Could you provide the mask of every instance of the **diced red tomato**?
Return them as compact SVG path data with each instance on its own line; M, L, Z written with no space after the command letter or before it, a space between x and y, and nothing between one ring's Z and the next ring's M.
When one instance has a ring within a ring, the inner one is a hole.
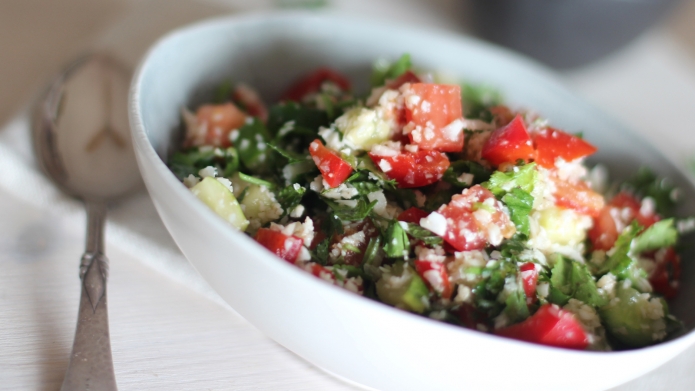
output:
M531 304L536 302L537 298L536 293L536 288L539 276L534 263L529 262L520 266L521 277L523 282L523 286L527 299L527 303Z
M291 263L295 263L300 253L303 244L303 240L294 236L289 236L277 231L265 228L260 228L257 232L255 238L256 241L281 258Z
M537 151L536 158L536 162L543 167L550 168L554 167L557 158L561 158L566 161L570 161L596 153L597 148L587 142L581 138L564 132L560 130L549 127L533 134L533 139Z
M535 152L532 141L521 116L517 116L508 124L492 132L490 136L483 146L481 157L494 166L498 166L503 163L514 163L520 159L526 162L534 158Z
M602 195L592 190L586 183L581 181L574 183L567 182L555 177L551 177L555 185L556 189L554 196L556 201L556 205L565 208L572 209L580 213L589 215L595 217L599 215L605 204L604 199Z
M653 211L643 211L641 202L637 198L626 192L620 192L610 201L610 205L623 209L628 207L632 212L632 216L642 227L647 228L660 220L660 216ZM631 223L631 221L627 221L626 223Z
M350 175L353 169L348 163L331 150L325 147L319 139L315 139L309 146L309 152L314 162L319 169L324 179L329 186L336 187L345 181Z
M452 294L452 290L447 271L444 263L424 260L415 260L415 268L418 273L423 279L428 287L435 292L441 297L445 299L450 299Z
M600 212L598 216L594 217L594 221L593 226L588 233L588 236L593 246L593 250L600 250L607 251L612 248L619 235L615 221L611 213L611 207L606 205Z
M237 129L244 125L246 120L246 114L236 106L232 102L218 105L203 105L197 111L196 116L199 128L205 130L204 145L210 145L224 148L231 145L229 135L232 130Z
M490 191L479 185L467 189L464 189L462 193L454 196L449 204L441 206L437 212L446 219L446 231L443 236L444 240L458 251L465 251L483 249L487 243L498 245L502 239L511 237L516 231L514 224L510 221L509 216L503 212L501 205ZM484 212L474 213L480 209Z
M308 271L315 276L330 282L335 283L335 276L333 272L329 269L319 264L314 262L310 262L303 267Z
M680 277L681 273L680 258L673 248L669 247L658 251L655 254L656 267L649 277L649 280L655 292L661 294L667 299L672 299L678 294Z
M396 89L400 88L403 84L410 83L417 83L421 82L420 78L412 71L408 70L396 78L392 80L388 80L384 86L388 89Z
M264 122L266 122L268 117L268 110L256 91L250 87L240 82L235 88L232 94L232 99L241 105L249 115L259 118Z
M421 218L427 217L428 213L425 211L416 207L411 207L404 211L398 216L397 220L417 224L419 224Z
M641 203L637 198L626 192L620 192L600 211L599 215L594 218L594 224L592 228L589 232L589 237L595 250L608 250L612 248L619 235L617 228L616 218L623 225L630 225L635 219L642 227L647 228L659 221L661 217L653 211L646 211L641 208Z
M423 149L447 152L460 152L463 148L464 143L462 107L460 86L426 83L413 83L403 91L405 105L406 125L404 129L409 135L410 141Z
M422 150L415 152L401 152L394 156L377 155L369 152L369 155L373 162L382 169L389 178L395 180L400 188L412 188L425 186L436 182L440 180L450 164L449 160L445 154L436 151Z
M322 67L318 69L306 76L300 79L290 86L282 96L281 100L301 101L306 96L313 93L319 92L323 83L327 81L334 83L339 88L344 91L349 91L351 87L350 81L344 76L338 72L329 68Z
M578 321L571 312L562 309L556 305L552 304L545 304L539 308L535 314L522 322L502 329L496 330L495 334L506 337L550 346L582 350L587 348L589 344L589 338L586 332Z

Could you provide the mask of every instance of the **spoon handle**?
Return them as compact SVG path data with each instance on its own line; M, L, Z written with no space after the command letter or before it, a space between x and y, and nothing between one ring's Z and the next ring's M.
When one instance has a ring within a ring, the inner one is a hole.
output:
M86 250L82 258L80 266L80 275L82 286L76 331L68 368L60 391L79 391L94 390L113 391L117 390L112 359L108 321L106 283L108 272L108 260L104 253L104 226L106 214L106 205L102 203L87 202L88 227L87 232Z

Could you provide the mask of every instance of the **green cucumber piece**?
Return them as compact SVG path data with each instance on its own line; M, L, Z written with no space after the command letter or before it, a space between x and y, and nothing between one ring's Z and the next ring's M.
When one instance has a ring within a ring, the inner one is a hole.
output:
M207 177L191 188L191 192L195 195L216 213L233 226L242 231L246 229L249 223L244 214L237 200L232 192L225 186L216 179L212 177Z

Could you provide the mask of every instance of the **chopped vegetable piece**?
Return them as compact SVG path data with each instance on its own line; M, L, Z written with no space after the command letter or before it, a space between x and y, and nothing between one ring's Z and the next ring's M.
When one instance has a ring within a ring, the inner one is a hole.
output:
M246 116L237 106L230 102L225 104L215 105L203 105L196 112L197 128L190 134L190 128L186 142L187 146L211 145L217 147L227 147L232 145L229 135L232 130L240 128L245 124ZM201 141L199 136L201 132L205 134Z
M495 199L494 195L488 190L478 184L453 197L450 203L441 207L420 222L422 226L443 237L445 241L458 251L464 251L482 249L489 243L493 245L499 245L504 238L510 238L516 231L514 225L510 220L508 215L503 211L501 203Z
M581 325L575 318L573 314L558 307L552 304L545 304L539 308L537 312L523 322L501 329L494 331L497 335L529 342L558 347L573 349L585 349L589 344L589 337Z
M532 141L521 116L516 116L509 124L494 131L485 143L482 150L481 157L494 166L498 166L504 163L514 163L520 160L527 162L535 157L535 152Z
M288 236L280 232L265 228L261 228L256 232L255 240L279 257L291 263L296 263L303 245L303 240L294 236Z
M435 151L420 150L417 152L401 152L394 155L379 155L370 152L369 155L375 164L385 173L388 178L395 180L400 188L412 188L425 186L439 181L449 166L449 161L445 154Z
M318 168L327 184L332 187L336 187L345 181L349 177L353 170L351 166L344 160L340 158L337 154L326 148L320 140L316 139L309 145L309 150L314 162Z
M560 130L549 127L534 133L533 139L536 149L536 162L543 167L550 168L554 167L558 157L566 161L570 161L590 155L596 152L598 149L581 138L564 132Z
M460 152L464 146L463 122L460 87L456 85L445 85L425 83L414 83L409 86L404 93L406 120L407 124L404 130L408 133L411 143L427 150L437 150L445 152Z
M437 262L424 260L415 260L415 269L422 278L427 286L444 299L450 299L452 294L452 288L450 283L448 274L445 267L441 262Z
M427 217L428 213L425 211L416 207L411 207L400 214L397 219L400 221L402 221L410 223L419 224L421 219Z
M520 270L523 283L523 288L526 295L527 303L532 304L537 301L536 290L539 275L534 263L528 262L520 266Z
M566 208L572 209L580 213L586 214L595 217L599 215L605 203L602 195L592 190L586 183L581 181L574 183L563 181L557 178L552 178L556 188L554 195L556 199L556 205Z
M217 214L233 226L242 231L246 229L249 223L232 191L216 179L212 177L207 177L191 188L192 193L207 205Z

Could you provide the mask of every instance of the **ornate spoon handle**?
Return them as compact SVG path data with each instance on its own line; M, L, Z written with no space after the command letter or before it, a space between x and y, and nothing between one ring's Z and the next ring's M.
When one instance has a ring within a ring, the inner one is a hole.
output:
M82 287L76 331L68 369L60 391L81 391L94 390L113 391L117 390L112 359L108 321L106 284L108 273L108 260L104 254L104 226L106 214L106 205L102 203L87 202L88 227L87 232L86 250L82 258L80 268L80 276L82 283Z

